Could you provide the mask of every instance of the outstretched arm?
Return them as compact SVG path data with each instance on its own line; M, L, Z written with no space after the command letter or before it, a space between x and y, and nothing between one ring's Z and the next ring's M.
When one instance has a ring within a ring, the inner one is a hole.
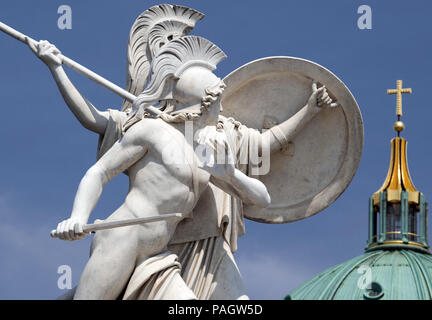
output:
M95 108L87 99L83 97L71 82L65 72L62 66L62 62L58 56L60 52L58 49L47 41L41 41L35 45L31 41L27 41L27 43L31 49L48 67L65 101L69 108L82 125L87 129L100 134L104 134L108 121L108 112L102 112Z
M317 83L314 81L312 85L312 93L306 105L293 116L280 124L271 128L262 134L262 143L268 143L270 152L278 151L285 147L287 143L293 139L309 121L325 107L335 107L339 105L328 96L327 89L323 86L317 89Z
M101 195L104 186L113 178L127 169L144 156L147 151L146 146L140 140L140 136L137 132L137 125L127 131L121 140L117 141L104 155L101 159L87 171L80 183L75 198L72 211L70 218L65 220L58 225L56 232L61 240L74 240L83 238L85 234L81 232L75 233L75 225L77 224L81 227L86 224L92 211L96 205Z

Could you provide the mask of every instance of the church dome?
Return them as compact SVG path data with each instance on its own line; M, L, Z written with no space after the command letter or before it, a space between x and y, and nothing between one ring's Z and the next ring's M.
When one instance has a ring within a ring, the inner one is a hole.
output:
M331 268L316 276L287 295L285 299L301 299L314 300L341 299L356 300L363 299L406 300L415 300L432 299L432 257L427 237L427 225L428 205L423 194L415 188L408 169L407 156L407 141L399 135L405 127L401 121L402 111L402 93L411 93L411 89L402 89L402 80L397 80L397 90L388 90L388 94L397 94L397 106L396 111L397 119L394 128L398 135L391 140L391 153L388 174L382 187L369 198L369 227L367 245L364 254Z
M427 300L432 299L432 255L423 252L410 249L384 249L371 251L328 269L291 292L285 299L302 300L368 300L372 299L393 300ZM368 276L372 281L368 283Z

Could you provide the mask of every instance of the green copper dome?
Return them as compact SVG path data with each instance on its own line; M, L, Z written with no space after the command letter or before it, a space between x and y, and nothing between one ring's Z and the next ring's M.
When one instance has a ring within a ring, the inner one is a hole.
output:
M290 293L285 299L302 300L356 300L371 299L394 300L417 300L432 299L432 255L423 252L410 249L397 249L387 250L383 249L371 251L331 268L316 276Z
M398 136L391 140L391 152L389 170L384 183L380 189L373 194L369 201L369 225L367 245L364 254L325 271L294 290L285 299L327 300L353 300L372 299L395 300L415 300L432 299L432 257L427 237L428 213L428 205L423 194L415 188L408 169L407 154L407 141L399 135L404 126L400 119L402 113L401 98L398 97L397 113L398 118L395 126ZM398 89L388 91L397 93L411 92L411 89L402 89L402 81L398 80Z

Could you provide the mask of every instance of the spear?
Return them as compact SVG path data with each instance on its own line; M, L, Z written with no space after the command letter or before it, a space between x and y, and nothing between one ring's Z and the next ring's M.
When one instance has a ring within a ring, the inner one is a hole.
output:
M154 216L123 220L103 222L100 222L92 224L87 224L82 226L82 232L87 233L95 232L95 231L122 227L147 223L159 221L166 220L173 218L181 218L183 214L179 213L174 213L170 214L163 214L159 216ZM54 239L58 237L56 230L52 230L50 234ZM79 226L75 224L75 232L79 234Z
M132 103L134 102L137 97L129 92L111 82L85 67L71 59L63 55L59 54L58 57L61 59L62 63L89 79L95 82L109 90L124 99ZM25 35L0 21L0 30L10 36L26 44L27 40L32 43L36 45L38 42L31 38ZM145 109L156 115L163 113L155 107L150 106Z
M59 54L58 57L61 59L62 63L89 79L95 82L128 101L133 103L137 97L129 92L111 82L71 59L63 55ZM178 213L171 214L166 214L158 216L147 217L117 221L102 222L102 223L87 224L82 227L82 231L86 233L95 232L95 231L120 227L128 226L165 220L175 217L182 217L182 214ZM37 45L37 41L25 35L0 21L0 30L10 36L26 44L28 42ZM145 109L156 115L163 113L155 107L150 106ZM55 230L52 230L50 234L53 238L59 237ZM78 226L74 227L78 230Z

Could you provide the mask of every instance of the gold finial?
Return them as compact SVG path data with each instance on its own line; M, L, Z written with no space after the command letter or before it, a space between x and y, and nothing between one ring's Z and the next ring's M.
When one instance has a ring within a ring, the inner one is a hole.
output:
M379 205L380 192L387 191L387 201L394 202L401 201L401 191L406 191L408 195L408 202L419 204L419 192L413 184L408 168L407 157L407 142L404 138L396 137L391 140L391 152L390 163L388 173L385 181L381 188L373 195L374 204Z
M395 89L388 89L387 92L389 95L393 94L397 94L397 101L396 110L396 114L398 117L402 116L402 95L403 93L407 93L411 94L412 93L412 89L410 88L402 88L402 80L397 80L397 88Z
M398 118L394 125L394 130L399 133L397 138L392 139L391 144L391 156L389 169L386 180L381 188L373 196L375 206L379 204L380 193L387 191L387 201L395 201L396 202L401 201L401 192L406 191L408 195L408 201L414 203L419 203L419 191L417 190L412 182L408 169L406 152L407 146L407 141L399 136L400 132L404 130L404 123L399 119L402 115L402 93L412 93L412 88L402 88L402 80L397 80L397 88L387 90L387 94L397 94L397 99L396 114Z

